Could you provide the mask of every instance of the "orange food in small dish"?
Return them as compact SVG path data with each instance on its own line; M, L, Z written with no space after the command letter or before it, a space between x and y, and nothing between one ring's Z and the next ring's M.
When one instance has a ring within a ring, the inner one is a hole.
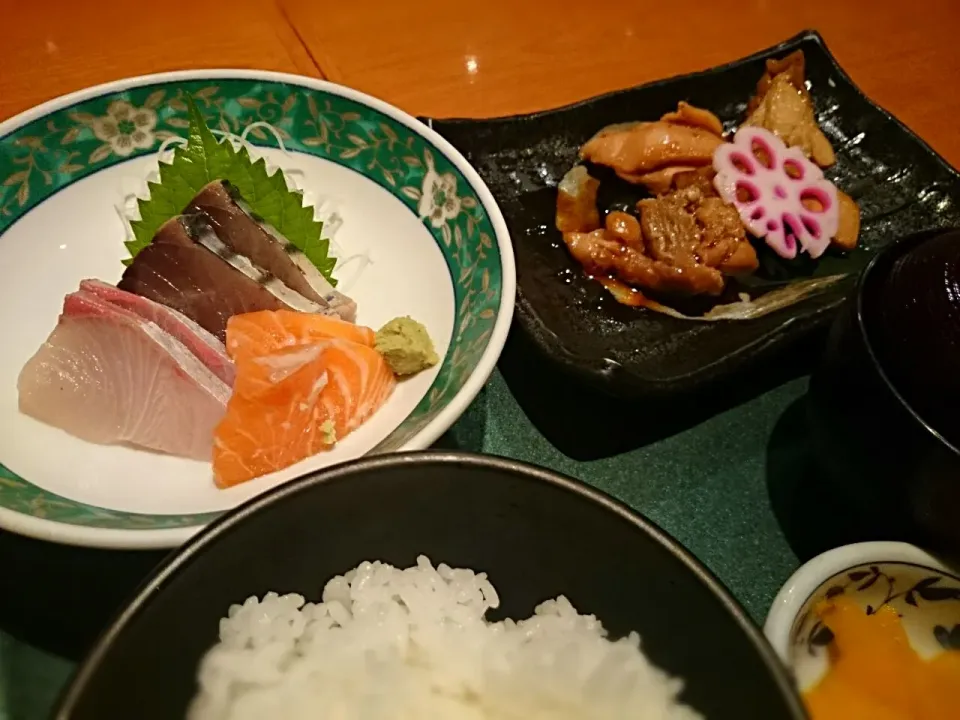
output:
M954 720L960 713L960 651L947 649L929 659L922 658L912 647L897 610L885 604L870 614L849 597L840 596L819 602L814 611L834 637L828 647L830 667L824 677L803 695L812 720Z

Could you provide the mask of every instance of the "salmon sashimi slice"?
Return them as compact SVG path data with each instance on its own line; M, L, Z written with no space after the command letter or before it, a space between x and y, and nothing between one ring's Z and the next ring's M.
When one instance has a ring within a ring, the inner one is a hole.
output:
M396 377L382 355L373 348L343 340L334 340L323 350L323 361L328 369L328 382L320 397L320 401L326 409L338 438L342 438L363 424L388 398L396 386Z
M213 466L216 485L224 488L282 469L331 447L339 440L360 426L384 404L396 386L396 378L382 356L370 346L341 338L327 338L315 342L288 346L260 354L245 351L236 356L236 381L226 414L214 432Z
M325 347L325 340L317 343L290 346L260 355L249 353L238 354L237 364L244 368L234 386L234 395L242 396L250 399L274 400L282 396L289 396L304 381L292 382L284 382L309 367L322 353Z
M374 345L375 334L372 329L351 323L332 316L284 310L266 310L233 316L228 320L226 333L228 354L234 358L239 354L253 353L259 355L270 353L281 348L310 343L332 338L341 338L370 347Z
M308 362L300 364L298 358L290 356L284 377L273 385L257 383L265 367L257 360L270 359L275 356L247 357L238 365L238 381L224 417L214 432L213 455L214 480L218 487L229 487L288 466L332 446L336 439L319 396L328 381L328 373L317 361L320 351L308 354ZM277 357L277 366L283 361Z
M259 401L264 405L287 404L306 395L311 403L319 403L324 409L322 422L329 421L331 430L336 438L344 437L365 422L387 399L396 385L396 377L381 354L373 348L341 339L331 339L312 344L289 347L263 356L242 355L238 361L238 378L234 394Z

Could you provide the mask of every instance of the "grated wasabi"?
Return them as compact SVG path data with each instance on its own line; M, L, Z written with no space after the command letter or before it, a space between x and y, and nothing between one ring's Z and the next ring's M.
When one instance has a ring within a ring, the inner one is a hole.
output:
M427 330L422 324L407 316L402 316L389 321L375 334L375 348L385 359L397 376L407 376L415 374L436 364L439 359Z

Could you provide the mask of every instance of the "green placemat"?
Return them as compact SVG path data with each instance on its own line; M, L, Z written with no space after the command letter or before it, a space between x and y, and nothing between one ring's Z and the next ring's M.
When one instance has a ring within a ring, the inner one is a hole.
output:
M780 493L782 478L804 463L805 451L797 445L801 424L797 405L807 386L804 378L789 380L718 414L703 396L678 412L641 405L619 407L584 390L574 392L564 378L547 376L528 360L518 372L498 371L461 420L438 444L523 459L579 477L639 510L677 538L718 575L759 623L778 588L797 565L797 557L783 529L790 526L781 506L793 506L793 495ZM0 720L39 720L45 717L74 664L0 634ZM542 398L552 395L565 414Z
M57 692L63 687L74 667L73 663L16 641L0 631L0 720L39 720L46 717Z

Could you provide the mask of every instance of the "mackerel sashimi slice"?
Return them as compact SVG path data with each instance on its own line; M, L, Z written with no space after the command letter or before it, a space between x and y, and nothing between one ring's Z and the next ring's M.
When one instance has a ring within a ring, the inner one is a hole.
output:
M188 458L210 460L214 428L223 416L231 389L175 337L139 315L102 299L96 294L82 290L66 296L58 324L42 346L24 366L18 379L19 405L22 412L84 440L100 444L129 444Z
M154 243L141 250L132 264L126 269L118 287L172 308L189 317L220 340L225 338L226 324L231 315L265 309L281 309L285 305L267 290L234 269L213 253L198 245L183 246L171 244Z
M118 287L175 309L193 320L220 340L224 340L227 320L235 314L264 310L290 309L306 312L331 312L289 288L274 276L254 266L248 259L229 250L213 231L207 218L202 215L180 215L160 226L150 245L140 251L124 273Z
M231 184L218 179L201 189L185 211L207 215L219 239L234 252L247 258L255 265L276 277L286 285L306 298L334 312L343 319L352 322L356 315L356 302L336 290L300 249L295 246L275 228L254 213Z

